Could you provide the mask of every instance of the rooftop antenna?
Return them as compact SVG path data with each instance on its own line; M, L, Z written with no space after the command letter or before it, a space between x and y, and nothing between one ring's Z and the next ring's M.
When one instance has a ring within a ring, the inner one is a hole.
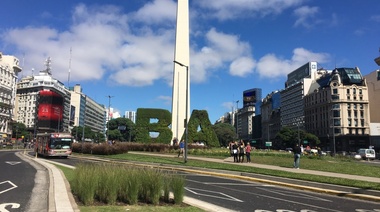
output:
M46 69L43 71L41 72L47 73L45 74L51 75L51 57L48 57L45 62Z
M70 56L69 63L68 78L67 87L70 88L70 84L68 83L70 83L70 79L71 67L71 63L72 51L72 47L70 47Z

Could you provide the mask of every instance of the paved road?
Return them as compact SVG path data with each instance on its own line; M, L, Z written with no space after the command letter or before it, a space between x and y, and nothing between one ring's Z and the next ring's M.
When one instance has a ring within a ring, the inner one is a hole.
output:
M265 184L218 177L205 175L186 173L180 173L186 175L186 196L235 211L255 211L260 212L281 211L306 211L310 212L315 211L339 211L344 212L348 211L365 212L380 212L380 203L357 200L350 198L346 198L292 189L284 187ZM51 159L51 161L58 162L74 166L83 160L73 158L67 159L58 159Z
M194 198L229 209L239 211L247 211L268 212L285 211L289 212L294 211L311 212L315 211L356 212L380 212L380 203L357 200L329 195L314 193L265 184L208 176L190 174L186 174L187 181L186 188L186 196Z
M48 185L48 180L46 170L37 164L32 164L28 161L25 161L15 155L16 151L0 151L0 165L1 169L0 176L0 212L13 211L46 211L47 205L47 187L43 185Z

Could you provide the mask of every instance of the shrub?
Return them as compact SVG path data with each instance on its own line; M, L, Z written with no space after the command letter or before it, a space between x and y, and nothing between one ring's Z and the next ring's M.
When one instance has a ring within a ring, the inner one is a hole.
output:
M183 176L179 175L172 175L171 184L174 197L174 200L175 204L181 204L183 201L185 191L184 186L185 188L185 179Z

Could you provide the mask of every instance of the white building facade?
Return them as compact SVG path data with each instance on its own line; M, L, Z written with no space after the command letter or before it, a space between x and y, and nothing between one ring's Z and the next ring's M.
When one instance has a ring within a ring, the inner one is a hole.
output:
M4 142L11 138L12 131L11 126L11 122L15 120L14 117L14 108L16 96L16 85L18 77L18 72L19 74L22 70L19 65L19 61L16 57L8 55L4 55L0 51L0 137L0 142Z

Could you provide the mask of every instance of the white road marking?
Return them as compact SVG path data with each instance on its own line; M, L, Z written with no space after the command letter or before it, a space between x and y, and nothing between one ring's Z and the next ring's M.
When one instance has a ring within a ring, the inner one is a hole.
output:
M15 209L20 207L20 204L16 203L2 203L4 204L0 204L0 212L10 212L4 207L11 206L12 209Z
M9 184L13 187L11 187L5 190L1 191L0 190L0 194L4 193L15 188L17 188L17 186L13 183L10 181L3 181L5 182L0 182L0 184L10 183Z
M185 187L186 190L194 194L202 196L206 196L215 198L228 200L238 202L243 202L242 200L238 199L223 193L219 192L217 192L206 190ZM215 195L205 194L208 193L214 194Z
M20 163L22 162L16 161L6 161L5 163L12 165L15 165Z

